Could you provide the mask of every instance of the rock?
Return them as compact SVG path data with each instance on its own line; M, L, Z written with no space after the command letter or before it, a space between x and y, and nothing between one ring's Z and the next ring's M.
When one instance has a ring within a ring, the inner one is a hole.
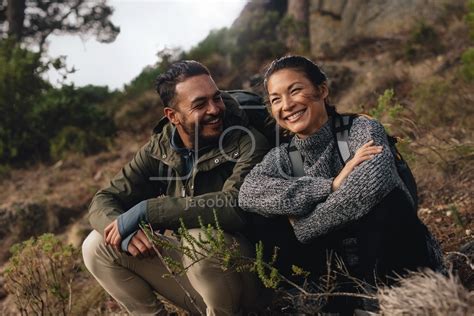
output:
M311 52L315 56L323 56L339 52L354 39L377 38L388 38L412 30L416 24L422 21L429 23L437 21L446 11L446 5L461 6L465 3L461 0L400 0L396 1L386 0L311 0L309 10L309 28Z
M103 172L101 171L103 170L99 170L94 176L94 178L93 176L94 181L98 182L102 177Z

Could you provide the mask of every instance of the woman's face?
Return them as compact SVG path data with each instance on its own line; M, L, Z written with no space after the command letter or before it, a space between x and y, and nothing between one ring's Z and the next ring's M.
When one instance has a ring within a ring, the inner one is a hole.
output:
M325 84L321 85L319 91L314 86L302 72L291 69L282 69L272 74L267 81L267 86L272 115L281 127L294 133L299 137L303 139L315 133L326 123L328 116L324 104L324 100L328 94L328 90Z

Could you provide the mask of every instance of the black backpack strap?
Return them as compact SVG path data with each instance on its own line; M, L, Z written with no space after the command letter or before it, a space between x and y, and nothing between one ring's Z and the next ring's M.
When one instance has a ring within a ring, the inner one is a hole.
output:
M288 146L289 156L292 168L294 178L295 177L301 177L305 175L304 169L303 166L303 158L301 154L298 150L295 144L294 139L293 137L292 139Z
M162 189L160 193L159 191L159 195L163 195L166 194L166 187L167 189L169 179L172 177L172 168L171 168L160 160L158 160L158 178L160 182L161 182L163 186L163 191Z
M332 119L333 130L337 143L338 150L341 161L345 164L351 155L348 143L349 133L350 135L350 129L352 125L354 116L350 115L342 115L336 114Z

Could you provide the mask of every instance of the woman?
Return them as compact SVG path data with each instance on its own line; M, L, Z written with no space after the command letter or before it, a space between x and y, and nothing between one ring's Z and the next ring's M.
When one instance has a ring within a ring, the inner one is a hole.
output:
M292 143L301 154L304 162L303 167L305 175L298 178L294 178L288 143L271 150L260 164L251 171L240 190L239 203L243 209L269 217L286 215L291 223L299 242L317 246L321 249L334 251L341 258L352 275L374 285L375 277L388 281L388 276L423 267L442 270L442 261L438 245L417 217L413 201L406 187L398 175L383 126L375 120L360 116L354 118L348 140L351 157L345 165L341 160L335 137L333 123L337 114L328 102L327 77L315 63L301 56L287 56L274 61L267 70L264 77L264 86L271 113L278 125L294 134ZM312 271L323 271L324 267L310 267ZM312 256L325 256L323 252Z

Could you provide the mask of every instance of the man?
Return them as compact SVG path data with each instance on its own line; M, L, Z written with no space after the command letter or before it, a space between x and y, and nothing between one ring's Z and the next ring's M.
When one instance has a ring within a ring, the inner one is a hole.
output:
M153 255L153 247L139 228L140 221L146 221L156 229L177 230L182 218L191 235L197 237L200 233L198 215L206 223L214 223L215 210L227 243L237 241L243 255L253 255L253 248L241 233L246 227L246 216L237 205L238 191L245 176L269 149L264 137L248 124L246 117L234 99L218 90L207 68L196 61L182 61L171 65L168 71L157 78L156 87L164 105L164 117L155 128L152 138L115 177L107 188L100 190L94 197L89 209L89 219L94 229L83 243L83 254L86 267L106 290L132 314L164 314L163 306L156 298L155 291L174 303L194 313L198 312L183 290L174 279L161 277L168 272L158 257ZM237 314L254 304L260 290L259 282L253 274L223 271L213 259L203 259L191 266L184 276L178 276L179 281L193 298L201 311L206 311L208 315L226 315ZM161 250L164 255L181 261L185 267L192 263L192 259L173 250ZM164 169L169 177L164 179Z

